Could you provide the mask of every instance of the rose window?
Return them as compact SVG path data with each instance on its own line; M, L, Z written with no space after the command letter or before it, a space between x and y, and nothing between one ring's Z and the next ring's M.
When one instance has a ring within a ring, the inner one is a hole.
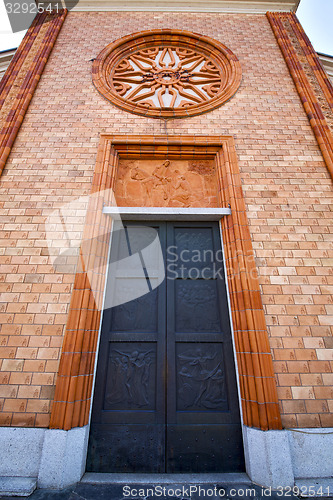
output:
M119 40L107 46L99 55L93 64L93 82L100 93L114 104L127 111L152 117L169 118L184 117L203 113L218 107L229 99L236 91L241 81L241 71L239 63L235 55L219 42L197 35L178 31L160 30L161 31L139 33Z

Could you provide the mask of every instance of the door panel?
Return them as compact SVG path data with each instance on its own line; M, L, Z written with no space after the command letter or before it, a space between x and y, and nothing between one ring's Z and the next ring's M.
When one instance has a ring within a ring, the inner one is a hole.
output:
M225 376L223 371L224 363L223 350L217 348L219 344L211 343L188 343L177 342L176 349L176 372L177 376L176 383L177 388L176 403L176 410L184 412L210 410L223 411L228 410L228 403Z
M102 472L165 472L165 398L164 394L165 348L165 323L166 319L165 300L166 285L165 281L155 288L153 283L156 279L160 256L158 252L149 252L149 278L143 256L143 250L150 245L154 235L141 229L139 225L132 225L122 230L115 230L113 234L110 258L116 278L108 281L106 294L115 296L117 304L127 292L133 296L133 289L139 296L133 300L108 309L104 311L97 369L87 466L87 470ZM164 224L152 227L159 236L163 249L166 245Z
M232 472L243 472L245 469L243 455L242 435L240 425L234 424L228 426L215 424L207 425L196 425L194 430L187 425L168 425L168 438L172 444L169 448L167 472L172 473L178 472L183 473Z
M107 293L122 297L128 288L133 296L133 286L141 293L147 287L150 291L128 302L108 309L104 312L91 426L87 470L103 472L232 472L244 470L244 461L234 362L218 223L148 223L159 235L162 252L150 252L149 259L142 249L150 245L139 223L125 223L125 230L113 236L111 261L116 263L121 256L125 265L115 265L115 280L108 284ZM156 288L161 258L165 262L166 279ZM127 261L130 256L141 260L142 270L138 269L137 261ZM153 234L148 235L148 239L153 240Z
M177 262L176 271L168 267L167 292L167 408L166 467L169 472L183 472L236 471L243 470L243 456L237 443L241 444L237 390L228 310L226 296L219 229L217 223L174 223L167 226L167 240L168 248L174 248L173 260Z
M173 291L175 304L175 329L177 333L190 332L196 333L209 332L219 332L221 328L220 323L218 301L218 294L216 280L182 279L176 279Z
M113 342L110 346L104 398L104 410L120 410L125 411L142 409L152 411L156 411L156 403L155 399L156 389L156 343L130 342L125 343L119 342Z

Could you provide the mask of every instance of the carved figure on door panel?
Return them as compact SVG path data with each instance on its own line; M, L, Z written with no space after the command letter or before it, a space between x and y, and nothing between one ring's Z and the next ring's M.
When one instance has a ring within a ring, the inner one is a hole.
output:
M121 356L111 357L111 364L113 365L114 375L114 383L112 392L107 395L106 399L108 403L112 404L116 404L120 403L124 401L128 398L128 391L126 387L127 374L128 370L128 356Z
M149 372L152 361L151 357L149 355L152 351L145 352L133 351L129 357L129 361L128 368L126 385L132 402L139 406L144 406L149 404L148 397L148 390Z
M150 367L153 361L151 354L153 351L144 352L135 350L130 353L126 353L114 350L111 356L111 362L114 366L113 391L106 396L106 400L109 404L114 405L122 402L127 405L140 407L149 405L148 387L150 371ZM114 355L116 353L120 356Z
M199 347L195 352L186 352L177 356L179 361L182 366L178 373L179 387L179 393L184 402L185 408L193 407L215 409L219 407L226 398L223 372L221 368L221 362L213 363L213 367L210 369L210 362L216 358L216 353L211 355L207 354L205 355Z

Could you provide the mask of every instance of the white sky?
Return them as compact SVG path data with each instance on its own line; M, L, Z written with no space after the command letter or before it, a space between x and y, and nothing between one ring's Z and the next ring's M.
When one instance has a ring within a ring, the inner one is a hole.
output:
M316 51L328 54L333 55L333 0L301 0L299 7L297 11L297 15L302 24ZM11 33L10 25L4 5L4 0L0 0L0 51L18 47L25 33L24 31L15 34Z
M12 33L8 17L6 11L5 7L4 0L0 0L0 51L7 50L7 49L16 48L20 43L25 33L25 31L17 33Z
M314 47L317 52L333 55L333 0L301 0L300 4L297 10L297 15L305 31Z

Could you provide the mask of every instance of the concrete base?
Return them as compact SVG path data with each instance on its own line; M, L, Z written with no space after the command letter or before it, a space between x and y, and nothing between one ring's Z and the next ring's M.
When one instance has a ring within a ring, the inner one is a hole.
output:
M333 474L333 428L327 428L321 429L315 428L310 428L306 429L299 429L284 431L288 433L294 474L296 478L332 478Z
M39 470L41 456L46 429L28 428L22 428L0 427L0 476L33 477L37 478Z
M243 431L245 459L247 472L250 478L253 482L266 487L271 487L275 489L294 485L294 477L287 431L261 431L261 430L244 426Z
M300 495L298 496L305 497L309 497L313 496L319 498L326 497L333 497L333 478L315 478L311 479L296 479L295 484L299 489Z
M323 429L291 429L279 431L262 431L258 429L243 426L244 448L247 473L253 482L263 486L272 488L285 487L301 484L319 484L318 480L327 490L326 480L332 481L333 473L333 429L329 428ZM331 497L333 493L332 487L330 493ZM326 496L322 494L317 496Z
M79 481L84 473L89 433L89 427L85 427L72 429L68 431L49 429L17 428L0 427L0 473L4 489L0 491L3 496L6 489L8 495L17 495L24 496L24 489L34 488L27 495L31 494L36 485L40 488L49 488L60 489L71 485Z
M89 433L89 426L68 431L49 429L17 428L0 427L0 476L4 477L2 494L14 494L24 496L22 488L26 484L26 491L36 485L40 488L57 489L65 488L81 480L84 473ZM332 497L333 429L292 429L280 431L264 431L243 426L245 460L247 473L252 482L265 487L277 488L298 485L323 486L323 493L317 496L326 496L327 486ZM113 483L130 482L129 476L125 481L123 474L99 475L86 474L83 481L101 483L106 479ZM211 482L212 477L208 474L188 474L188 482ZM171 475L159 475L158 483L182 482L185 476ZM246 484L248 480L245 475L232 474L222 478L222 482L239 482ZM133 475L131 481L140 482L138 476ZM147 475L140 474L141 481L146 481ZM214 483L220 474L214 474ZM25 484L25 479L29 479Z
M86 426L79 428L75 428L68 431L49 429L45 432L45 436L42 453L38 477L38 488L64 488L79 481L84 473L89 434L89 428Z
M8 477L0 477L0 496L20 496L27 497L31 495L36 488L37 480L33 478L19 477L12 477L6 476Z

